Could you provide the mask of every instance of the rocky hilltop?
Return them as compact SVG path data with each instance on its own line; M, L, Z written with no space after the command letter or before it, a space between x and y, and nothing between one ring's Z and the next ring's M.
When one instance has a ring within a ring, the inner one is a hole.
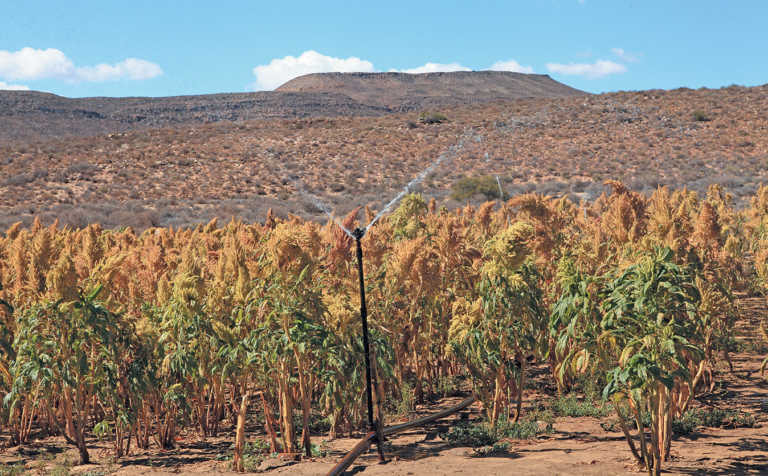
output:
M388 113L387 108L362 104L338 93L285 93L263 92L148 98L112 98L102 97L71 99L51 94L31 91L0 91L0 141L26 141L55 138L92 136L141 129L201 124L223 121L245 121L255 119L280 119L325 116L329 117L346 116L374 116Z
M561 97L586 94L581 91L554 80L547 75L541 75L494 71L474 71L470 72L445 72L418 74L396 73L319 73L306 75L293 79L276 89L277 92L288 92L339 93L365 104L382 106L399 111L408 111L428 106L462 105L489 101L542 97Z
M539 97L560 97L583 93L542 75L484 71L422 74L387 73L339 73L313 74L294 79L272 92L238 93L152 98L114 98L100 97L71 99L47 93L28 91L0 91L0 141L28 141L65 137L85 137L140 129L202 124L223 121L237 122L258 119L292 119L317 117L374 116L446 106L466 105L483 102Z

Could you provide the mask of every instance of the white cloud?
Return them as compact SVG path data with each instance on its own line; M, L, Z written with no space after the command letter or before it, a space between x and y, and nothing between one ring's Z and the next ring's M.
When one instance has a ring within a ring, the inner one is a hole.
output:
M374 68L371 62L354 57L344 59L323 55L313 50L308 50L297 57L289 56L273 59L268 65L259 65L252 69L256 79L253 88L257 90L272 90L291 79L305 74L327 72L373 72Z
M627 52L621 48L612 48L611 51L614 55L623 60L629 62L637 62L639 59L637 55L631 54Z
M0 81L0 90L22 91L27 91L31 89L27 86L14 84L9 84L2 81Z
M97 82L122 79L137 80L141 80L150 79L162 75L162 69L156 64L145 60L134 58L129 58L115 65L101 64L94 66L77 68L76 72L76 76L85 81Z
M552 63L547 63L546 67L550 72L559 74L584 76L590 79L594 79L601 78L608 75L627 72L627 69L625 65L606 60L598 60L594 63L572 63L568 64Z
M531 66L524 66L520 65L516 60L511 59L507 61L497 61L491 66L490 70L497 71L505 71L523 73L528 74L532 74L534 71Z
M250 88L254 90L272 90L290 80L303 75L314 73L339 72L373 72L380 71L375 68L372 62L355 57L339 58L324 55L313 50L307 50L297 57L289 56L272 59L269 63L254 67L252 71L256 79ZM442 72L471 71L472 69L457 62L443 63L428 62L418 67L402 69L390 69L389 72L398 72L416 74ZM517 61L511 59L506 61L497 61L489 69L496 71L506 71L533 74L533 67L520 65Z
M471 69L455 62L446 64L428 62L421 66L414 68L399 70L390 70L390 72L399 72L413 74L431 73L440 72L470 71Z
M161 75L163 71L158 65L145 60L130 58L113 65L107 64L100 64L93 66L77 67L62 51L52 48L44 49L37 49L27 47L15 52L0 50L0 78L14 80L64 79L62 80L97 82L122 79L139 80L148 79Z
M43 50L26 47L14 52L0 50L0 77L12 80L30 80L54 77L64 77L71 76L75 70L74 64L59 50L51 48Z

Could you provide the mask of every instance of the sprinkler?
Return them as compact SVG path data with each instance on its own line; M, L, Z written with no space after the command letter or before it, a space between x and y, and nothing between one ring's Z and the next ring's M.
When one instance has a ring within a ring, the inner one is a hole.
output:
M365 235L368 228L373 222L362 228L358 227L348 233L356 241L356 251L360 292L360 312L362 328L364 357L366 375L367 419L368 432L364 438L353 447L341 461L328 472L326 476L340 476L354 462L356 458L369 449L372 444L376 443L380 463L386 462L382 447L385 435L392 435L410 428L420 426L453 414L468 407L475 401L475 397L469 397L458 405L435 414L417 419L413 421L383 429L382 421L374 418L373 409L373 388L376 384L375 375L371 368L365 287L362 246L361 241Z
M464 141L468 136L466 130L459 143L449 148L447 152L440 155L437 160L411 180L365 227L358 227L350 232L337 220L332 215L327 208L320 208L330 217L350 236L355 239L360 291L360 310L363 338L364 358L366 373L367 422L369 432L375 432L375 436L380 462L385 462L382 448L383 438L383 430L381 426L381 422L374 418L373 409L373 394L372 387L376 387L375 376L372 371L371 365L364 278L363 259L361 240L372 226L398 202L407 193L445 160L457 154L463 147Z
M360 291L360 311L362 327L364 358L366 374L367 424L369 435L363 441L359 451L355 450L350 454L358 455L367 449L366 443L376 442L380 463L385 461L382 446L384 439L384 431L381 420L374 418L373 405L373 389L376 385L375 372L372 372L371 364L363 263L361 240L370 228L413 188L421 182L444 161L452 159L464 148L465 141L473 137L470 130L465 130L458 143L450 147L443 153L430 165L415 177L391 200L386 204L368 224L350 231L343 224L332 212L328 206L305 189L301 180L286 175L287 180L291 182L299 193L314 204L319 210L323 212L334 222L351 238L355 239ZM350 460L342 463L328 474L338 474L352 462L356 456ZM476 142L482 141L482 137L474 136Z
M382 448L383 440L383 434L380 422L374 418L373 411L373 401L372 388L375 383L375 377L372 377L370 358L368 325L367 320L367 308L366 304L363 259L361 240L365 234L365 229L357 227L352 231L352 235L355 239L360 291L360 312L362 327L363 344L366 380L367 416L368 431L376 433L376 443L380 461L384 462L384 457Z

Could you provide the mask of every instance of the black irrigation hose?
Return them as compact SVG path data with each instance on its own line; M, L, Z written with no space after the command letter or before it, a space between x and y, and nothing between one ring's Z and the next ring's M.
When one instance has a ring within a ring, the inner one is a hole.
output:
M392 426L384 429L382 433L387 436L401 432L408 429L424 425L451 415L468 407L475 402L475 397L469 397L457 405L434 414L425 416L412 421ZM354 462L356 458L369 449L372 443L377 440L376 432L371 431L350 450L340 462L326 474L329 476L339 476Z
M475 402L475 397L468 397L456 406L446 409L431 415L424 416L412 421L392 426L384 429L383 432L384 436L387 436L398 433L411 428L421 426L446 417L451 415L468 407Z
M328 476L339 476L354 462L356 458L369 449L371 445L377 438L376 432L370 432L352 448L338 464L328 472Z

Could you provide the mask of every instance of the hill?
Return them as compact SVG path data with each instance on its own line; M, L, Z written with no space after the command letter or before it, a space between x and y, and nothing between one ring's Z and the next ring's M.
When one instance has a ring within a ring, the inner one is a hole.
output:
M755 192L760 183L768 183L768 85L756 87L732 87L716 90L656 90L554 98L533 98L438 108L449 120L439 124L421 124L415 111L371 117L349 117L243 121L177 126L103 135L0 144L0 229L19 219L29 223L35 215L76 225L98 222L108 226L188 225L218 217L238 216L248 220L263 220L267 209L323 219L311 199L298 193L298 177L308 190L343 214L360 204L379 209L400 189L469 131L473 137L456 158L441 165L421 185L424 194L451 208L467 202L450 198L451 192L462 179L498 175L507 196L527 192L570 196L576 199L594 199L602 192L604 179L622 180L633 189L648 192L662 185L704 192L710 184L719 183L732 192L737 203ZM474 203L486 198L480 194L468 199Z
M553 80L547 75L541 75L494 71L473 71L471 72L446 72L417 74L395 73L323 73L309 74L293 79L276 89L277 92L293 92L336 93L343 94L361 103L382 106L399 111L407 111L425 107L460 105L501 100L541 97L559 97L581 95L585 93Z
M142 129L200 124L224 121L236 122L258 119L282 119L316 117L371 116L443 106L453 106L526 97L557 97L584 93L552 80L549 76L487 71L482 72L432 73L426 74L378 73L374 74L354 73L314 74L294 79L272 92L238 93L150 98L111 98L101 97L72 99L51 94L31 91L0 91L0 142L25 141L63 137L83 137Z
M362 104L341 94L329 93L276 93L272 92L240 93L150 98L111 98L103 97L71 99L51 94L31 91L0 91L0 141L26 141L59 137L83 137L141 129L178 126L226 121L242 121L254 119L294 118L324 116L372 116L385 114L389 112L386 108Z

